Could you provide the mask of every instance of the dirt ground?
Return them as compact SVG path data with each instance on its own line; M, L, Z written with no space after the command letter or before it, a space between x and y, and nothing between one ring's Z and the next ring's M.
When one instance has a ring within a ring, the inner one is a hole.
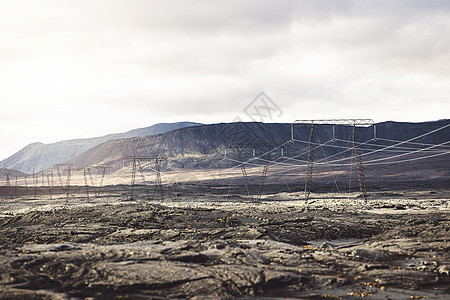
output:
M217 299L240 298L278 299L282 298L325 299L450 299L450 262L449 258L450 220L449 189L378 191L370 194L367 201L355 194L315 194L306 202L300 192L265 194L261 198L222 193L221 187L179 185L165 188L165 199L146 199L143 190L136 189L137 199L128 199L126 187L114 186L96 198L92 192L89 200L80 188L77 194L43 195L2 197L0 204L0 299L159 299L174 298Z

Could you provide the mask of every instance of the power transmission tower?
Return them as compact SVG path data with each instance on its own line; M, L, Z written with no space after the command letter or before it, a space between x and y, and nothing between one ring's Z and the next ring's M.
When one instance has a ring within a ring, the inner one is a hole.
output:
M333 141L335 138L335 125L353 126L353 147L356 163L361 194L366 200L367 196L366 185L363 164L360 147L360 143L357 131L357 125L373 125L374 132L374 136L376 139L376 126L374 121L370 119L325 119L323 120L298 120L291 124L291 139L294 140L294 126L311 126L311 131L309 143L308 154L307 173L305 183L305 199L308 200L311 191L312 173L314 158L315 141L316 137L315 128L316 125L329 125L333 126Z
M90 175L90 168L88 167L84 168L83 169L84 180L86 193L87 201L89 201L89 186L87 178L87 171L86 173L87 169Z
M67 183L67 189L66 198L67 202L70 196L70 190L71 174L72 176L71 171L72 165L68 165Z
M66 182L65 180L66 192L66 201L67 203L70 197L70 191L71 185L70 187L72 173L74 165L75 164L67 163L65 164L58 164L56 165L57 175L58 175L61 186L62 187L64 186L62 178L64 172L67 173Z
M24 176L25 189L25 193L27 196L28 199L28 193L29 191L28 186L27 175Z
M18 176L15 176L15 195L17 198L18 194Z
M136 181L137 166L140 161L155 161L156 178L154 188L155 192L158 192L162 201L164 198L161 177L161 162L167 160L167 156L158 155L160 156L126 156L122 159L132 161L132 165L131 184L130 182L131 188L130 199L133 200L134 196ZM144 183L145 186L145 180Z
M58 177L60 184L61 188L63 186L62 177L60 169L60 166L63 167L60 165L56 165L56 168Z
M3 172L5 172L6 180L6 186L10 186L10 173L11 175L10 171L6 170Z
M157 156L155 159L156 176L155 187L155 188L159 194L161 199L161 202L164 198L161 177L161 162L165 160L167 160L167 158L162 156Z
M93 166L88 166L81 169L79 169L83 171L84 181L84 185L86 193L87 200L89 201L90 197L90 191L89 187L94 187L95 197L100 197L101 190L103 186L104 178L106 173L106 169L111 168L111 166L103 165L91 165ZM98 174L99 172L101 177L97 186L96 185L93 178L92 173L94 171Z
M136 170L137 166L136 165L137 157L125 157L125 159L132 159L132 166L131 183L130 182L131 189L130 200L134 200L134 190L135 186Z
M271 150L274 145L272 143L246 144L236 143L232 145L225 148L225 150L235 148L237 151L238 157L240 164L242 175L244 179L244 182L248 196L250 196L250 184L246 167L242 154L242 149L248 148L252 149L252 156L255 157L255 152L257 148L266 148L265 160L261 177L261 181L258 186L258 190L257 194L259 199L261 197L262 189L265 183L265 180L267 176L268 167L270 162L270 154ZM225 154L226 156L226 151Z
M9 170L5 170L4 172L6 179L5 183L5 187L9 187L11 186L10 179L11 172ZM5 198L8 198L12 196L11 192L9 188L5 188Z
M96 169L101 171L101 177L100 181L96 195L96 197L100 197L100 193L103 186L105 176L106 172L106 169L110 169L111 167L112 166L102 165L93 165L95 166L91 166L91 167ZM92 181L92 177L90 174L91 178L91 182Z
M44 189L45 183L45 175L43 170L41 172L42 182L42 186Z
M37 199L37 190L38 174L33 170L32 178L34 187L34 199Z
M52 195L53 181L53 171L50 171L50 174L47 174L47 178L49 189L49 193L50 199L52 199Z

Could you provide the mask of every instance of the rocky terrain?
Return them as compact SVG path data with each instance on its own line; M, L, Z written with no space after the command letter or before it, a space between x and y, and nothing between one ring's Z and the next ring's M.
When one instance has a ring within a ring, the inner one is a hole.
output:
M127 187L118 187L101 197L85 199L81 191L70 198L64 196L16 199L4 197L0 205L2 213L0 221L0 299L158 299L173 298L218 299L262 297L266 299L292 298L311 299L357 299L364 297L371 299L448 299L450 282L449 240L450 236L449 191L445 189L416 189L372 192L366 202L356 194L313 194L307 202L300 193L275 193L262 195L260 199L237 194L223 195L218 188L192 185L165 187L164 199L147 199L143 193L133 200L127 199Z

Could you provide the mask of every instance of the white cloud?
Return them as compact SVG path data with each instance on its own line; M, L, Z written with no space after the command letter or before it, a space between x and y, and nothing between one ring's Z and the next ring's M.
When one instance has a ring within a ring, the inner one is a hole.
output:
M290 122L299 118L346 117L371 117L379 121L390 119L409 121L429 120L447 117L450 80L450 5L448 1L428 1L424 0L384 1L328 0L306 1L289 0L275 1L206 0L186 1L111 1L107 0L71 1L0 1L0 96L2 108L0 112L2 128L9 128L0 133L0 139L8 141L8 146L2 146L8 154L33 141L55 141L59 139L96 135L150 125L154 122L184 120L204 122L219 122L233 120L260 91L266 91L285 113L276 121Z

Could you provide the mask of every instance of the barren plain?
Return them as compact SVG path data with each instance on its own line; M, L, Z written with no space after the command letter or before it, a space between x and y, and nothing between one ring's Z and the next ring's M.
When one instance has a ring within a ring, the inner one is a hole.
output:
M239 298L280 299L289 298L312 299L447 299L450 295L450 262L449 257L450 221L449 190L417 188L373 191L366 200L357 193L312 193L309 200L305 201L301 192L267 192L260 197L247 195L237 190L231 194L222 192L227 187L187 184L164 186L164 198L148 197L144 187L136 187L134 200L129 198L129 186L119 185L104 187L101 194L87 198L83 187L73 188L69 196L54 192L52 197L41 195L35 198L28 195L3 196L0 203L0 299L164 299L168 298L221 299Z

